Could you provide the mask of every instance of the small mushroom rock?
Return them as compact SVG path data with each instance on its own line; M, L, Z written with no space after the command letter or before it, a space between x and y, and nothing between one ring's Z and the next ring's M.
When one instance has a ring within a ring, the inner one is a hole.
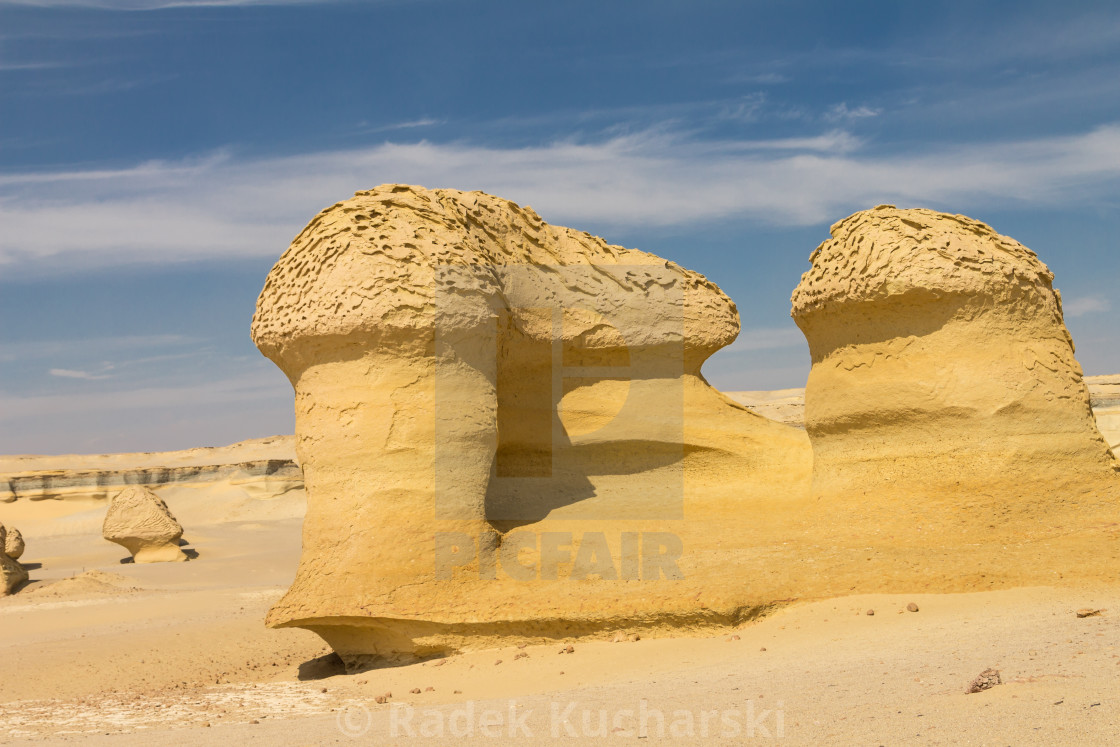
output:
M8 530L0 523L0 596L5 596L15 592L22 584L28 580L28 573L23 567L6 553Z
M131 486L124 489L112 499L103 525L103 537L128 549L136 563L183 561L188 558L180 549L178 540L182 537L183 528L170 512L166 504L153 491L141 486Z
M3 544L3 551L7 556L13 560L19 560L25 549L25 544L21 534L18 529L13 528L9 528L6 533L6 537Z

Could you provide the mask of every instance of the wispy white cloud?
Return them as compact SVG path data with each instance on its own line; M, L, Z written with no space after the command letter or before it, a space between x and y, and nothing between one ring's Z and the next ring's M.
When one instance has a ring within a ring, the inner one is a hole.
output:
M835 122L869 118L877 116L881 113L881 110L862 105L853 108L849 108L846 102L841 102L829 108L823 116L826 121Z
M0 343L0 363L17 361L40 360L65 356L88 357L132 350L150 350L169 347L179 347L199 344L203 339L181 335L167 334L169 335L129 335L109 337L93 337L69 340L29 341L7 342Z
M747 73L735 75L729 77L729 82L746 83L750 83L762 85L775 85L785 83L790 81L789 77L779 73L769 72L763 73Z
M723 142L722 146L732 150L736 148L740 151L800 151L833 154L841 154L859 149L864 141L843 130L834 130L817 136L790 138L777 138L766 140L744 140L736 142Z
M377 132L428 127L445 124L447 120L425 117L419 119L390 124L372 128L366 131L371 132Z
M15 72L34 71L52 69L57 69L70 66L70 64L60 61L28 61L22 62L4 61L0 61L0 72Z
M87 380L101 380L111 378L111 373L100 372L96 373L87 371L66 369L53 368L49 370L49 374L54 377Z
M389 182L485 190L533 207L549 221L582 227L683 225L730 218L744 218L777 225L806 225L833 221L852 211L885 202L975 213L998 206L1100 204L1116 203L1120 169L1120 126L1110 125L1075 135L1029 139L986 145L945 145L908 153L880 154L843 131L796 139L707 141L657 129L593 142L560 141L535 147L505 148L459 143L386 143L362 149L243 160L228 152L182 163L145 163L129 170L15 174L0 176L0 264L10 270L65 256L71 266L245 256L276 256L317 210L358 190Z
M210 381L204 381L177 386L154 386L107 392L90 392L16 396L0 393L0 422L8 422L30 417L42 417L98 411L155 410L168 408L240 403L271 399L282 402L291 398L291 387L278 371L276 375L246 374Z
M767 96L761 92L756 92L742 97L736 101L724 103L717 115L718 119L734 121L743 123L757 121L767 102Z
M283 374L263 361L260 369L225 376L217 375L171 384L163 382L110 391L83 388L55 393L16 395L0 390L0 454L55 453L97 453L180 449L203 445L217 445L265 435L292 432L291 388Z
M1064 316L1068 318L1077 318L1090 314L1107 312L1111 310L1111 304L1107 298L1100 296L1087 296L1070 300L1063 300L1063 306Z
M719 352L723 354L764 350L771 350L806 346L805 339L799 329L791 325L786 327L743 329L732 344Z

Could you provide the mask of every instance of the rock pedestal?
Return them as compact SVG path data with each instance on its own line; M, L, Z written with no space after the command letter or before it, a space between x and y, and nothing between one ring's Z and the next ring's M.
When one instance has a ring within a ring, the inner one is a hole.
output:
M7 528L0 522L0 596L5 596L14 592L29 579L28 573L17 560L23 554L24 546L22 538L17 530Z
M130 486L119 493L112 499L103 524L103 535L105 539L123 546L130 552L135 562L140 563L186 561L187 557L180 548L179 541L183 533L183 528L170 512L166 504L153 491L141 486Z

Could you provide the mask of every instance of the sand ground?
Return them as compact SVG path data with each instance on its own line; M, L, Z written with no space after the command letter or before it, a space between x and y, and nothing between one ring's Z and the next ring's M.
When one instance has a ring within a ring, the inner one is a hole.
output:
M262 617L293 577L299 549L299 518L208 524L186 534L197 558L185 564L121 565L123 550L89 534L33 538L26 556L34 583L0 603L0 742L8 744L313 744L626 742L845 744L1118 744L1120 738L1120 588L1033 588L970 594L856 597L791 604L763 620L716 636L619 642L569 642L552 645L470 652L442 659L348 675L340 671L317 636L303 630L265 630ZM1003 685L966 695L968 683L988 666L1000 670ZM1078 608L1104 609L1098 616L1077 618Z

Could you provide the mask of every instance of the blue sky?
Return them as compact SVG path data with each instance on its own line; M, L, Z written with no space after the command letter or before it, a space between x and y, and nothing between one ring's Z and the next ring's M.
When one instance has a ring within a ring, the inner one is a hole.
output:
M401 0L292 2L117 0L0 0L0 454L156 450L218 444L292 430L291 387L247 338L254 302L272 262L319 208L385 181L484 190L532 206L546 219L665 256L711 277L739 304L743 325L741 339L707 363L705 375L724 390L802 386L808 370L808 349L788 316L790 292L832 221L883 202L968 214L1031 246L1056 273L1081 362L1089 374L1120 372L1120 5L1108 2L808 2Z

